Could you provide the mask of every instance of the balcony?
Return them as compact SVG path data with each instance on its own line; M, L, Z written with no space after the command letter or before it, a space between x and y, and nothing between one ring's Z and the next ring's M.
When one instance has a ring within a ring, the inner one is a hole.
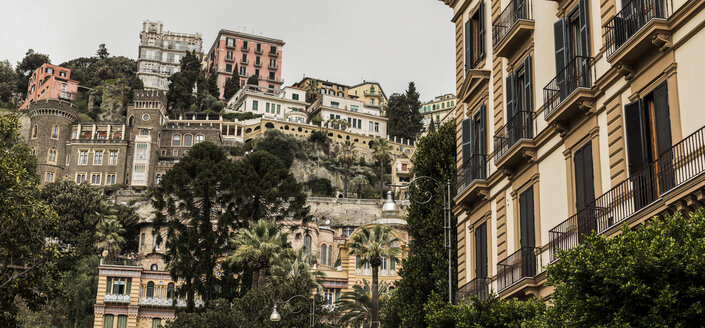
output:
M234 62L235 60L233 56L226 56L225 60L227 61L231 61Z
M267 67L271 70L277 70L278 66L277 68L277 65L271 65L271 64Z
M643 58L655 47L660 51L664 51L671 47L671 28L667 20L673 10L672 0L632 0L605 25L605 39L607 59L613 66L617 66L621 72L629 78L633 75L634 63Z
M605 193L598 197L581 210L549 231L549 246L551 261L557 260L561 251L567 251L583 243L586 237L594 231L598 234L602 234L609 230L630 220L636 214L642 213L641 218L653 214L657 206L652 206L662 200L665 194L670 193L669 199L674 199L679 195L673 190L685 185L705 171L705 126L661 154L656 161L650 163ZM671 202L676 206L680 206L682 202L676 201Z
M475 295L479 300L485 300L490 296L491 279L486 277L479 277L472 280L468 283L458 289L456 293L456 301L460 301L464 299L468 299Z
M542 268L540 256L540 248L532 247L523 247L507 257L503 260L499 261L497 265L498 270L497 279L498 290L499 294L509 293L511 289L515 291L524 286L521 282L533 277L540 273ZM525 282L530 283L530 281Z
M596 78L596 71L594 65L594 58L590 57L576 56L573 60L568 63L565 68L558 73L543 89L544 107L544 117L549 126L556 122L564 123L581 114L586 114L595 108L595 95L592 88Z
M475 201L484 198L488 195L488 185L486 181L487 175L487 155L483 154L473 154L470 158L464 162L457 175L456 189L456 194L459 199L458 202L466 203L468 205L472 204Z
M245 45L241 48L241 52L249 52L250 49L249 46Z
M112 303L129 304L130 302L130 295L128 294L105 294L104 297L104 302L107 303Z
M257 54L261 54L260 55L263 53L261 48L255 48L255 51L253 51Z
M521 44L525 42L534 30L534 21L532 15L532 7L531 0L511 0L508 6L502 12L495 22L493 22L492 29L493 49L497 56L508 58L515 52Z
M269 51L271 52L268 52L269 57L278 57L279 55L279 53L275 51L276 52Z
M72 94L68 92L63 92L63 91L59 93L59 98L62 99L67 100L71 100L72 98Z
M502 127L495 133L494 140L494 156L495 166L504 170L509 170L522 162L533 161L535 157L535 146L533 140L535 128L535 121L533 117L533 112L527 111L519 111Z
M248 65L249 61L247 59L243 59L239 62L243 65Z
M257 60L254 64L255 67L261 67L262 66L261 62L257 62Z

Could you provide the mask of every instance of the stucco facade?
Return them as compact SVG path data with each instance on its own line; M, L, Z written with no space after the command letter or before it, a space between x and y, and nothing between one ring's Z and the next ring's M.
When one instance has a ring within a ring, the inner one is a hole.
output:
M71 80L71 70L60 66L44 63L30 75L26 97L24 102L19 109L22 110L27 108L31 102L43 99L61 99L69 101L74 99L78 90L78 81Z

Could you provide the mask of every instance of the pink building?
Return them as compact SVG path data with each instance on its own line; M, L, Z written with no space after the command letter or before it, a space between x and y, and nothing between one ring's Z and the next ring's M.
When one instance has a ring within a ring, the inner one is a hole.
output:
M237 69L241 85L245 84L248 78L253 75L259 75L259 86L276 93L280 90L283 83L281 78L282 48L285 44L282 40L238 32L227 30L220 30L214 42L205 58L209 75L217 73L217 82L220 92L220 97L223 98L225 82L232 77Z
M34 71L29 79L27 95L25 101L20 109L26 108L30 102L47 98L55 98L69 100L74 99L78 88L78 81L70 79L71 70L60 66L45 63Z

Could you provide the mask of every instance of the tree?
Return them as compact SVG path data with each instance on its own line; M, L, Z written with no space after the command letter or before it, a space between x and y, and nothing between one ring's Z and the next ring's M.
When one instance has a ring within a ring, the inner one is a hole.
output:
M279 225L272 220L260 219L259 221L251 223L249 229L240 230L231 240L232 248L227 258L231 263L234 262L249 266L253 273L252 280L251 289L255 289L264 287L265 281L272 264L284 261L295 256L287 240L287 234L281 231Z
M558 261L548 267L549 283L556 287L552 300L555 305L553 319L565 327L693 327L702 325L703 301L705 297L705 256L705 210L701 209L686 218L679 213L663 218L653 218L633 229L625 226L619 235L609 238L594 235L587 238L585 243L567 252L560 252Z
M45 63L50 63L49 55L43 54L35 53L33 49L29 49L26 53L23 59L17 63L15 70L17 74L18 78L17 83L17 93L21 95L24 100L24 96L25 97L28 90L28 83L31 73Z
M365 175L361 174L354 177L350 182L350 187L352 192L356 193L357 198L361 199L366 197L366 195L374 194L373 189L368 179Z
M224 98L226 102L232 98L240 89L240 79L238 73L238 68L237 63L231 77L232 78L227 79L224 88Z
M347 140L341 145L338 156L338 160L344 165L344 197L347 198L348 187L349 173L350 166L356 159L356 149L354 144L349 140Z
M105 44L103 43L104 44L100 44L98 49L96 53L99 59L103 60L107 60L110 56Z
M194 106L200 106L200 98L204 97L208 91L204 84L204 76L198 56L193 51L188 53L180 60L180 71L173 74L169 77L170 84L167 94L167 100L169 107L172 111L176 110L181 111L189 110ZM193 90L196 89L202 96L194 96Z
M305 85L306 94L305 98L307 103L312 103L316 101L320 94L320 90L318 86L318 80L313 79L309 79Z
M388 135L412 140L418 137L423 127L422 116L419 110L421 106L419 99L419 94L416 90L414 82L410 82L408 88L404 94L394 94L390 96L387 106L386 113L388 120Z
M378 138L374 140L373 149L373 156L378 162L380 166L379 183L380 193L380 197L384 198L384 182L385 168L391 158L393 149L386 138Z
M439 186L428 180L418 180L415 187L409 190L411 196L418 200L429 198L423 193L428 190L434 197L429 203L423 204L411 202L407 219L407 227L410 238L415 241L410 245L409 255L404 261L399 273L401 280L397 281L395 292L389 303L391 309L387 318L387 325L391 327L426 327L424 323L424 305L427 304L432 294L448 295L447 251L444 247L443 214L443 198L444 186ZM442 182L449 180L453 183L456 170L456 161L455 126L452 121L441 125L437 132L430 132L419 140L412 162L416 176L428 176ZM453 254L452 267L457 267L455 239L453 237L451 247ZM451 227L456 226L456 217L451 217ZM452 282L456 281L454 270Z
M122 235L125 231L121 224L114 218L107 218L99 222L96 229L95 238L96 241L95 246L97 250L107 250L109 253L109 257L114 258L118 255L121 250L121 245L125 243L125 239Z
M0 61L0 106L4 105L1 103L9 103L13 100L13 96L17 88L18 77L17 73L13 70L12 66L8 60L3 60L5 61ZM24 92L28 91L25 88Z
M340 315L336 322L341 326L350 327L369 327L371 322L373 322L372 305L373 302L372 289L367 279L363 279L363 285L356 284L352 287L352 291L344 292L340 297L336 303L336 310ZM389 287L389 282L384 282L379 285L376 295L381 295L379 300L380 308L384 308L387 298L387 290ZM380 317L385 317L382 313Z
M217 80L218 74L213 73L211 71L206 80L206 84L207 90L209 95L216 98L216 99L220 99L220 91L217 84Z
M251 75L247 80L247 85L251 85L258 86L259 82L259 76L255 75Z
M263 137L256 140L255 147L256 150L262 150L276 156L280 159L287 169L289 169L293 163L296 152L301 150L297 139L291 135L283 133L277 130L272 129L265 132Z
M401 240L392 234L391 228L377 224L370 229L363 226L359 232L352 236L352 242L350 246L350 255L360 256L360 265L370 264L372 271L372 316L371 320L372 328L379 328L379 299L378 270L383 258L396 262L401 255L402 249L397 245Z
M542 300L532 299L521 301L514 299L501 299L492 294L487 300L481 301L475 297L467 302L460 302L455 305L450 305L438 295L434 293L424 309L425 317L425 324L419 322L419 326L434 328L518 328L525 327L536 318L542 317L548 307Z
M14 302L15 296L23 299L31 309L35 309L44 302L43 292L50 289L52 278L55 274L52 269L53 262L61 256L59 244L46 242L52 237L59 226L56 213L40 198L38 177L32 170L28 170L27 159L31 157L26 146L22 147L18 138L19 122L15 116L0 116L0 214L0 298L0 321L14 327L17 308Z

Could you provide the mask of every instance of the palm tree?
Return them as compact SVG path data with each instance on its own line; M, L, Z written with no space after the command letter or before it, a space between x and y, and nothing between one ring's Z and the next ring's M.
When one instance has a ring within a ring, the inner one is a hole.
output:
M319 290L323 287L322 286L317 279L324 277L325 275L323 271L313 268L316 261L316 257L304 248L300 248L296 253L296 256L292 258L288 258L273 265L272 264L271 271L272 277L275 284L280 285L287 282L290 282L302 288L313 285Z
M372 327L375 328L379 327L379 314L378 271L384 257L392 261L397 261L402 251L398 245L401 240L392 234L391 228L376 223L372 228L362 227L360 232L356 234L352 237L352 243L350 247L350 254L355 255L360 257L360 265L370 264L372 271Z
M250 265L253 273L251 288L256 289L264 286L266 276L271 265L294 256L293 252L289 246L286 233L281 231L278 224L272 220L261 219L256 222L251 223L249 229L240 230L231 240L233 251L228 255L227 260L232 263L235 262L243 264Z
M392 147L386 138L377 138L373 145L373 155L376 160L380 163L380 174L379 179L380 193L380 197L384 199L384 190L383 186L384 176L384 172L385 164L391 159L392 151Z
M126 232L121 223L116 218L104 218L96 225L95 240L95 247L100 250L102 249L108 251L109 257L115 257L121 250L121 245L125 243L125 238L121 235Z
M306 91L306 102L311 103L315 101L319 94L320 90L318 86L318 81L314 79L309 79L304 87Z
M356 157L356 151L355 146L350 140L346 140L341 146L338 156L338 160L344 165L344 197L347 198L349 174L349 169L351 164L355 161Z
M352 291L344 292L336 302L336 310L342 314L338 321L341 326L359 327L360 326L368 327L370 322L373 322L372 315L372 301L373 297L371 292L372 288L367 280L363 278L363 285L354 285ZM386 292L389 286L389 282L383 282L377 290L377 294L381 296L379 300L379 305L384 305L388 298Z

